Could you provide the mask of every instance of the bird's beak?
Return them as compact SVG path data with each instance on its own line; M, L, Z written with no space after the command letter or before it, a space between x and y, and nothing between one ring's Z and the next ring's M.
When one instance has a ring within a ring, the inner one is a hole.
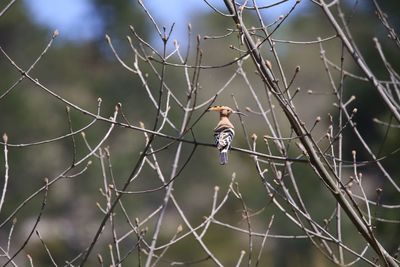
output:
M239 114L245 116L249 116L247 114L237 111L232 112L235 114Z

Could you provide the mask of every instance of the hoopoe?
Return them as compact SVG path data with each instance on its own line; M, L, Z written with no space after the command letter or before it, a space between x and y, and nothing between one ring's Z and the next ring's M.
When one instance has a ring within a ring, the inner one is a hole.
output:
M233 124L230 122L229 117L232 113L246 115L240 112L235 111L229 107L225 106L214 106L207 109L210 111L218 111L220 114L220 119L217 125L214 130L215 143L217 147L220 152L220 164L223 165L228 162L228 151L230 150L235 133Z

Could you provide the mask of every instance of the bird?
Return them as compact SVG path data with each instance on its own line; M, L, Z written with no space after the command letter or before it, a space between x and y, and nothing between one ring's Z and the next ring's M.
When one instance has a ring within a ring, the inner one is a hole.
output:
M228 152L231 148L233 139L235 135L234 127L232 123L230 122L229 117L232 114L239 114L246 115L242 113L237 111L236 111L231 108L227 106L213 106L208 109L208 111L217 111L220 115L220 119L217 125L214 129L214 134L215 144L220 152L219 160L221 165L225 165L228 161Z

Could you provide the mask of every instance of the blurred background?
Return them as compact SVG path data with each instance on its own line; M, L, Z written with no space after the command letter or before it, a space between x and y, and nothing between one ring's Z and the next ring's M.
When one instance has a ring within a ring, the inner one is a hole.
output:
M132 64L133 55L126 37L134 38L129 28L131 24L142 38L161 51L162 43L153 25L137 1L71 0L17 0L7 12L0 17L0 45L19 66L26 69L37 59L57 28L59 34L53 45L30 74L51 90L77 105L95 113L98 97L102 99L101 114L106 118L113 114L115 104L121 101L124 113L130 122L136 126L141 120L149 128L154 121L155 111L138 77L124 69L116 59L105 39L105 34L109 35L121 58ZM251 219L254 232L264 233L272 215L276 216L270 234L300 235L304 234L272 205L258 176L253 160L247 154L232 152L229 165L221 167L218 163L218 153L213 147L199 147L191 160L174 184L174 193L194 226L199 224L210 211L215 185L220 187L220 198L227 191L233 172L250 213L257 214ZM102 216L95 203L104 204L104 198L99 191L103 184L100 161L93 157L92 164L86 172L75 178L59 180L50 190L46 207L38 229L60 266L75 257L87 247ZM23 144L57 137L70 132L65 105L26 79L0 100L0 134L7 133L10 144ZM55 177L70 165L73 157L72 142L69 138L43 145L23 147L9 147L10 180L4 206L0 214L0 224L30 195L43 185L43 179ZM295 85L301 89L294 101L298 112L307 125L312 125L318 115L323 117L314 134L321 137L329 126L328 115L337 113L318 45L298 46L282 43L277 47L285 72L293 74L296 66L302 66ZM234 28L232 20L218 16L205 2L198 0L144 0L144 4L160 28L164 26L167 33L175 22L167 49L170 53L174 49L173 42L177 40L184 54L190 42L191 64L195 56L196 36L225 35L227 28ZM350 1L342 1L344 10L350 14L352 33L368 63L380 79L388 79L372 41L372 37L378 37L394 69L400 69L400 54L394 44L386 38L387 33L374 14L372 1ZM399 146L399 135L396 129L387 132L386 128L373 122L373 118L389 121L390 115L368 83L352 80L347 80L345 96L357 95L352 105L358 109L357 124L372 148L383 157ZM269 238L259 266L333 266L330 262L306 239ZM302 1L274 35L276 39L299 41L315 40L336 34L318 7L308 1ZM116 184L122 184L130 173L144 145L144 135L138 131L116 128L103 147L109 147ZM302 165L294 165L305 202L317 220L322 221L331 215L334 201L309 167ZM204 239L226 266L233 266L248 243L248 236L216 225L212 227ZM222 65L239 55L228 46L238 41L233 37L215 40L202 40L203 65ZM236 69L234 65L226 68L202 70L199 80L201 88L197 98L200 103L212 97L230 78ZM40 196L33 199L18 212L11 248L15 250L23 243L32 227L42 200ZM163 192L125 197L125 205L131 218L144 218L162 203ZM214 102L234 107L232 95L238 100L239 108L257 110L257 105L241 79L235 79ZM177 261L196 261L206 256L194 238L187 238L171 247L165 258ZM367 166L361 170L370 195L374 196L376 187L385 191L385 202L394 203L399 200L399 195L381 176L374 166ZM51 263L38 238L33 237L16 261L21 266L29 266L25 254L31 254L36 266L50 266ZM242 202L231 197L218 216L219 220L241 228L246 228L247 224L242 215ZM196 140L211 144L214 140L212 131L218 120L217 114L206 114L194 128ZM396 223L381 224L376 221L378 235L392 252L399 246L400 226ZM0 58L0 95L4 93L21 75L2 54ZM183 69L170 67L166 73L166 79L180 99L185 100L186 82ZM160 243L170 239L182 221L172 207L168 212L161 232ZM267 152L261 136L268 134L256 115L249 115L245 120L248 135L254 133L259 136L257 143L261 152ZM370 160L349 129L345 129L345 158L351 161L351 151L356 148L360 160ZM391 0L380 3L398 33L400 26L399 1ZM265 22L271 23L290 10L295 1L289 1L262 12ZM87 141L93 148L108 129L108 124L99 122L85 132ZM146 166L134 190L152 188L159 185L153 170ZM335 39L324 44L326 55L336 64L340 65L341 47L339 40ZM71 113L72 128L79 129L93 119L73 109ZM383 162L395 179L399 180L398 153L386 158ZM356 248L362 249L362 240L350 224L344 224L345 239L351 240ZM238 118L232 118L237 130L234 146L247 148L246 135L241 129ZM174 145L159 154L160 165L171 166L176 146ZM263 92L263 85L250 65L248 76L257 92ZM0 228L0 243L4 248L12 225L11 221ZM88 152L85 142L78 134L76 138L77 158L81 157ZM177 107L171 106L171 118L179 127L182 115ZM345 69L362 75L346 54ZM157 92L160 84L151 74L147 83ZM398 210L384 211L387 218L400 220ZM4 184L4 154L0 153L1 170L0 185ZM93 255L100 253L107 259L107 248L98 246ZM189 156L192 146L184 145L183 159ZM263 239L254 238L255 255ZM132 254L126 263L137 264L137 255ZM210 1L218 8L225 12L222 1ZM100 244L111 242L110 235L104 234ZM157 138L155 146L160 147L169 141ZM149 241L154 228L154 220L149 223ZM215 266L211 261L204 261L197 266ZM126 241L123 245L130 248L136 239ZM98 266L94 255L88 266ZM1 11L9 1L0 1ZM188 26L190 22L192 35L188 38ZM309 89L322 94L308 94ZM173 130L166 127L166 133L173 134ZM130 229L125 225L120 225L123 230ZM168 261L158 266L169 266ZM164 175L169 176L169 166Z

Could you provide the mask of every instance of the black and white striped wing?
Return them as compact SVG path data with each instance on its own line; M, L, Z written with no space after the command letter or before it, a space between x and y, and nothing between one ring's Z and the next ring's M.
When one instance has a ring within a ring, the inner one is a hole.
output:
M224 129L220 130L222 131L215 132L214 136L215 138L215 143L218 149L222 151L228 151L231 147L232 143L235 133L233 129L231 128L226 128Z

